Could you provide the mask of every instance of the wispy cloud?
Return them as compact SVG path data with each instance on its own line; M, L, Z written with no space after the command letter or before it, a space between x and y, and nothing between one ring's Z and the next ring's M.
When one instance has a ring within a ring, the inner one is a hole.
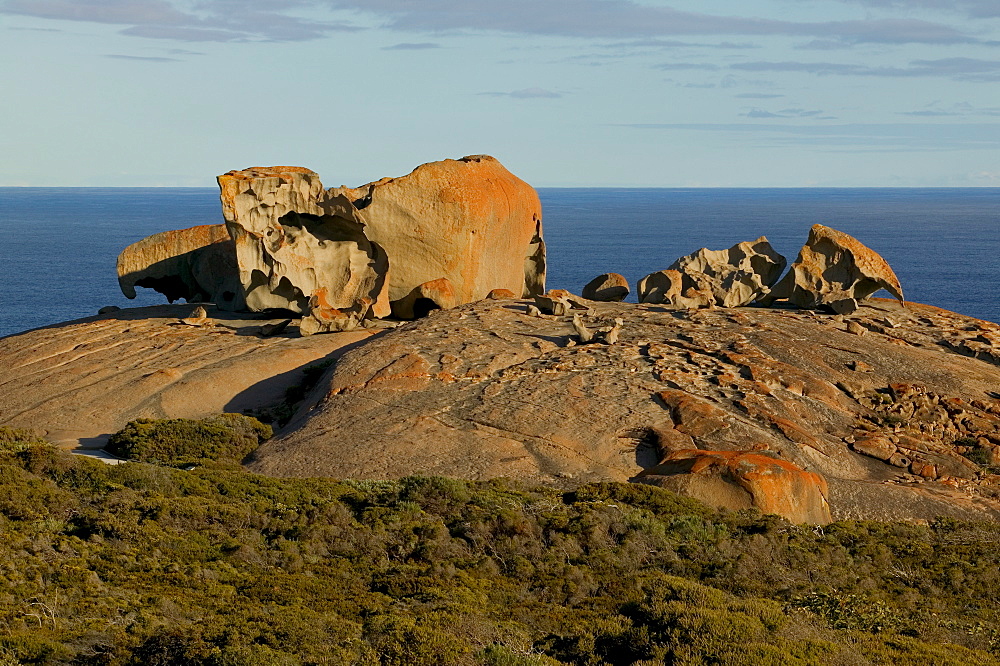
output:
M962 102L944 105L941 101L935 101L920 109L896 112L900 115L915 117L953 117L1000 116L1000 107L977 107L968 102Z
M720 66L712 63L663 63L654 66L655 69L667 71L701 70L707 70L711 71L720 69Z
M337 31L359 29L356 24L339 20L323 21L294 14L299 10L309 10L310 17L324 9L372 18L383 27L411 32L436 33L463 31L572 37L651 40L688 36L787 36L856 43L902 44L907 43L957 44L979 42L978 37L946 23L908 18L869 19L849 21L800 22L750 16L721 16L644 4L634 0L458 0L288 0L279 4L268 0L33 0L0 0L0 13L64 20L98 22L125 26L125 34L187 41L302 40L322 38ZM970 14L989 16L994 0L961 0ZM888 0L859 0L874 5L892 3ZM916 0L937 5L936 0Z
M441 48L441 45L437 43L427 42L420 42L416 43L410 42L406 42L402 43L398 43L390 46L382 47L383 50L406 50L410 51L417 50L428 50Z
M877 7L910 10L918 8L944 12L953 12L962 13L974 18L985 18L1000 17L1000 5L994 0L841 0L849 3L872 7Z
M311 20L288 14L286 10L316 5L315 0L289 0L281 10L276 10L273 3L266 0L202 0L193 4L174 0L0 0L0 14L16 15L47 19L91 22L127 26L120 32L131 36L192 42L201 41L299 41L321 38L338 31L357 30L356 26L344 22Z
M165 57L143 56L139 56L120 54L105 54L105 57L115 59L152 62L179 62L179 60L175 58Z
M784 95L780 94L758 93L743 93L735 95L736 98L745 99L772 99L784 97Z
M763 61L731 64L730 68L735 70L759 72L800 72L821 75L838 75L892 77L944 77L962 81L985 82L1000 81L1000 60L985 60L959 57L934 60L914 60L904 67L862 65L858 64L821 62L799 62L795 61L767 62Z
M823 116L823 110L785 109L773 112L758 108L752 108L748 112L741 114L746 117L756 119L779 118L803 118L826 119L833 119L833 116Z
M1000 123L979 123L961 124L953 123L841 124L801 124L788 122L784 123L677 124L627 124L619 126L640 130L709 132L724 135L746 135L766 146L809 146L820 149L865 152L992 150L1000 149Z
M507 92L486 92L478 93L479 95L497 97L507 97L519 99L560 98L563 94L537 87L523 89Z

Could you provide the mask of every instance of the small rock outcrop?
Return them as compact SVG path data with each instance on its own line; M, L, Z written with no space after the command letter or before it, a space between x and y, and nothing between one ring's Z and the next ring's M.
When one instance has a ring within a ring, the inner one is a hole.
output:
M701 289L696 285L685 286L685 277L680 271L668 269L651 273L640 280L637 285L638 299L640 303L671 305L678 308L701 308L714 304L714 297L709 290Z
M604 302L623 302L630 292L628 282L625 277L617 273L605 273L594 278L583 287L582 295L585 299Z
M439 278L418 285L405 297L394 303L394 313L399 317L405 319L412 319L426 316L430 311L440 309L448 309L456 306L458 302L453 285L447 278Z
M825 524L832 522L828 499L829 491L826 480L819 474L806 471L793 464L762 451L710 451L690 449L672 452L658 465L644 470L633 481L662 487L700 500L710 505L735 510L754 507L766 513L779 515L794 523Z
M825 308L841 314L849 314L857 310L860 303L880 289L884 289L902 303L904 299L899 280L884 258L848 234L817 224L812 227L808 239L788 273L772 290L764 301L767 305L777 299L787 299L789 303L804 308Z
M713 251L703 248L692 254L679 258L668 269L681 272L683 279L683 289L694 288L704 293L711 293L716 305L727 308L745 306L758 300L770 293L770 287L778 281L786 265L786 259L774 250L766 237L762 236L751 242L741 242L726 250Z
M133 300L136 296L135 287L146 287L162 293L170 303L182 298L190 302L212 302L227 310L244 309L243 292L238 278L234 244L224 224L196 226L188 229L167 231L155 234L130 245L121 252L117 261L118 281L123 294Z

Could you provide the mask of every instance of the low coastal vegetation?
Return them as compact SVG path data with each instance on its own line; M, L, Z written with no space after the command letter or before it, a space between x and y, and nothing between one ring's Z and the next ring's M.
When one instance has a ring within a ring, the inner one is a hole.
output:
M802 527L753 512L720 512L653 486L594 483L567 491L504 480L477 482L416 476L389 482L270 478L247 473L236 462L243 454L232 433L261 434L251 423L229 419L211 436L191 422L135 422L118 436L122 451L160 464L132 462L115 466L60 451L28 431L0 428L0 664L275 666L305 664L517 666L627 664L991 664L1000 662L1000 525L939 520L929 525L841 522L821 528ZM202 442L173 456L160 445L189 428ZM200 464L189 472L173 466L191 460Z

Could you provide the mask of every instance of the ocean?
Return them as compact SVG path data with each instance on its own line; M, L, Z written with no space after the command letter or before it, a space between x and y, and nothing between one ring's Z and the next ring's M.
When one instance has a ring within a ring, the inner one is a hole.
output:
M668 267L675 259L703 247L717 250L764 235L791 263L815 222L849 233L884 256L898 275L907 298L1000 323L1000 299L997 294L1000 265L1000 188L699 189L541 188L544 232L548 250L548 286L578 292L587 281L603 272L619 272L633 284L642 276ZM216 188L0 188L0 260L4 269L0 285L0 336L93 314L104 305L132 307L166 302L157 292L139 288L139 297L131 302L118 291L115 260L123 247L155 232L223 221Z

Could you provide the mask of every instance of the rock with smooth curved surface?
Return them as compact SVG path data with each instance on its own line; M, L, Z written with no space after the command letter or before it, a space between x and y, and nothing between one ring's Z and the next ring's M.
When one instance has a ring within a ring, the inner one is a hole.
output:
M322 289L324 302L334 309L351 308L364 297L370 299L376 314L388 314L386 290L389 262L384 250L366 235L366 219L346 196L326 193L316 173L299 167L256 167L239 171L232 171L218 177L224 215L229 233L235 243L237 270L249 310L283 309L305 314L310 312L310 300Z
M544 292L545 276L545 246L542 235L542 210L537 194L532 187L512 174L497 160L489 156L479 155L423 164L402 178L387 178L355 188L342 187L331 189L328 194L346 196L361 210L369 225L366 232L371 240L386 249L391 267L388 294L393 303L403 302L419 285L441 278L449 280L457 304L481 300L493 289L507 289L524 298Z
M607 302L623 302L630 292L628 282L624 276L616 273L606 273L596 277L585 285L582 291L583 298L596 301Z
M668 269L651 273L640 280L637 285L638 299L640 303L671 305L678 308L701 308L714 304L714 297L708 289L701 289L696 285L689 284L685 286L685 276L680 271Z
M225 310L238 310L244 308L243 293L237 276L235 247L224 224L202 225L186 229L166 231L152 235L128 246L120 254L117 261L118 281L123 294L133 300L136 296L135 287L151 288L165 295L170 303L183 298L189 302L210 302Z
M741 242L728 249L715 251L703 248L692 254L679 258L668 269L680 272L682 276L682 291L692 288L702 292L711 293L716 305L727 308L745 306L766 296L770 291L771 286L777 282L786 264L785 258L774 250L766 237L762 236L751 242Z
M789 303L804 308L824 308L840 314L849 314L857 310L860 303L882 288L903 303L904 297L898 278L883 257L847 234L816 223L811 229L808 239L788 273L773 289L764 301L767 305L777 299L787 299Z
M688 449L670 453L660 464L645 470L634 478L635 482L659 486L700 500L712 506L734 510L756 508L765 513L779 515L796 524L826 524L833 521L828 500L829 491L827 481L817 473L806 471L794 464L760 451L712 451Z

